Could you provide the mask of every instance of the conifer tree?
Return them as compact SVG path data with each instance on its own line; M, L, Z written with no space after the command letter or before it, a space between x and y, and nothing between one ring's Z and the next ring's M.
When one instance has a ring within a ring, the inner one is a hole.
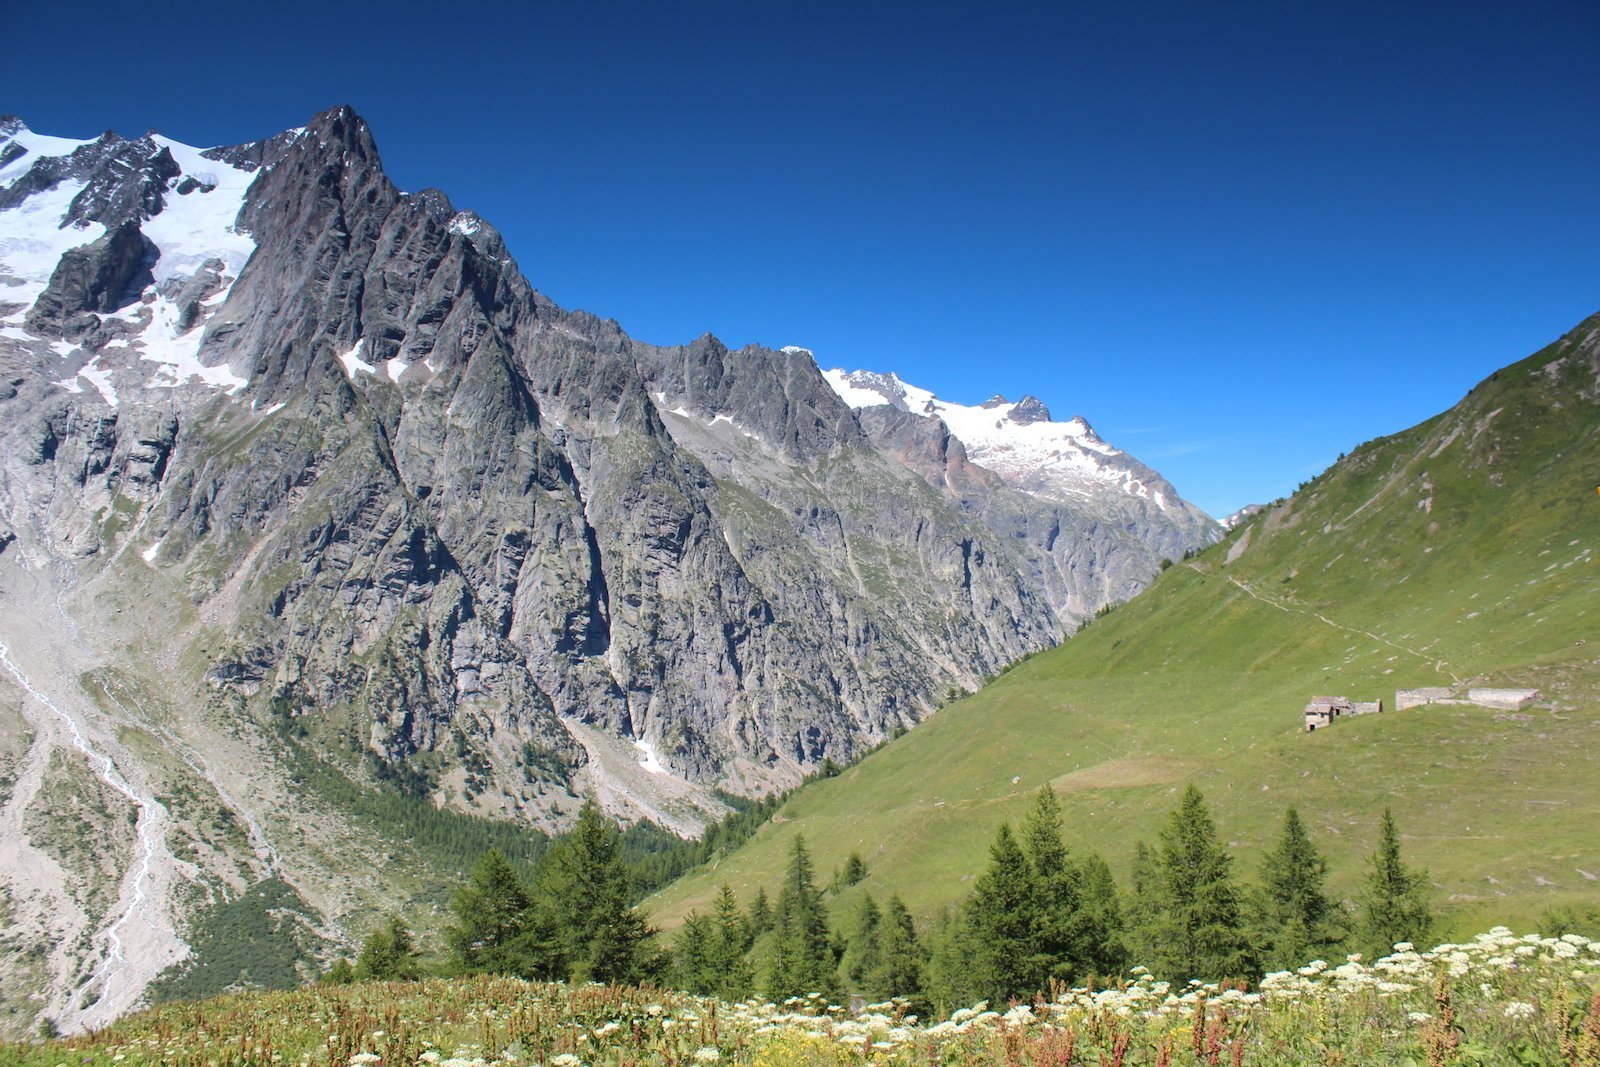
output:
M454 967L462 973L548 978L562 975L558 951L545 925L532 910L529 890L505 856L493 847L483 855L471 873L467 884L455 894L449 906L458 920L444 931Z
M1230 876L1231 860L1218 836L1217 829L1198 789L1190 784L1161 834L1161 848L1156 867L1157 937L1151 969L1174 981L1198 978L1209 980L1243 976L1256 970L1243 930L1239 893Z
M958 1009L970 1006L984 997L974 963L978 953L976 937L970 923L969 907L961 907L946 912L932 933L926 975L925 992L937 1015L946 1015Z
M350 960L341 956L334 961L321 980L326 984L339 985L350 984L357 980L355 969Z
M542 904L558 932L570 981L636 983L648 977L655 960L647 942L653 933L639 913L630 906L631 877L621 857L621 831L604 816L591 798L582 806L576 826L545 857L538 872Z
M1122 910L1124 943L1129 963L1149 967L1154 959L1158 937L1156 928L1161 911L1159 896L1159 878L1156 854L1144 841L1136 843L1131 874L1129 892Z
M1037 934L1037 901L1031 868L1008 824L1002 824L990 849L990 866L979 878L966 910L976 952L971 964L979 994L992 1003L1004 1003L1012 996L1028 997L1043 985L1043 976L1034 947Z
M1062 838L1061 811L1054 791L1047 785L1038 790L1035 806L1022 826L1022 843L1032 869L1035 914L1031 971L1041 979L1055 978L1069 983L1092 968L1092 935L1083 912L1078 871L1072 863Z
M852 851L849 855L838 880L841 887L847 888L861 882L866 876L867 872L865 864L858 852Z
M711 920L692 912L686 918L673 944L672 971L675 983L681 989L701 995L715 995L720 980L713 959L712 941L715 936Z
M757 937L769 931L772 926L772 914L768 896L764 887L758 887L756 894L752 902L748 922L752 937Z
M918 940L913 919L899 896L895 894L889 901L878 926L878 950L876 960L864 975L865 985L875 1000L902 997L912 1002L914 1012L925 1010L925 954Z
M841 961L841 968L849 984L848 991L855 993L864 992L867 973L877 966L879 957L879 937L882 914L870 893L864 893L848 928L846 936L847 946Z
M415 980L421 976L419 953L415 946L413 934L399 915L393 915L387 922L372 933L365 941L356 963L354 977L363 980Z
M1079 941L1087 953L1084 961L1086 973L1080 973L1075 980L1081 983L1090 973L1107 978L1120 974L1128 965L1119 895L1110 867L1100 855L1091 853L1080 861L1076 870L1081 920Z
M711 963L719 976L714 991L716 995L726 1000L735 1001L749 997L753 987L753 973L747 955L752 943L752 935L730 887L724 883L715 902L712 921L713 930L710 948Z
M773 935L765 991L769 999L777 1001L814 992L830 995L838 987L833 950L819 891L815 887L811 862L802 836L796 835L790 862L773 916Z
M1323 888L1328 865L1312 843L1294 806L1286 809L1282 833L1275 847L1262 859L1256 943L1262 953L1262 965L1269 970L1292 969L1334 953L1343 938L1342 914Z
M1362 907L1361 938L1368 951L1375 956L1388 955L1395 943L1406 941L1424 945L1431 934L1433 921L1427 898L1428 888L1426 872L1411 872L1401 860L1399 834L1390 809L1386 808L1381 821L1379 846L1369 861L1371 868L1360 902Z

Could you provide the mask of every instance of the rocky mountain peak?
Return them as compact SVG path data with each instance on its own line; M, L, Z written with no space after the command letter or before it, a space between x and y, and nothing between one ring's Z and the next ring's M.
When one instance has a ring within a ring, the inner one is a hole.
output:
M1025 395L1012 409L1008 417L1011 422L1020 425L1029 425L1035 423L1051 421L1050 411L1042 402L1032 395Z
M184 707L246 772L279 788L270 754L293 737L365 781L386 780L433 804L560 827L589 790L613 811L691 832L722 809L711 786L752 794L792 784L825 759L847 760L1024 654L1055 642L1103 603L1128 597L1153 575L1169 541L1196 544L1210 532L1140 495L1171 493L1155 473L1049 416L1038 402L962 409L888 374L822 372L804 348L729 347L710 334L672 347L635 342L614 320L560 308L532 288L491 223L432 188L405 195L386 176L368 124L346 107L264 140L201 150L156 134L78 141L35 134L18 121L0 127L0 531L5 564L37 568L41 580L94 584L109 604L175 598L106 624L93 656L140 673L156 647L163 667L140 684L152 701ZM1008 471L1027 466L1091 471L1098 494L1058 501ZM656 755L641 770L634 741Z

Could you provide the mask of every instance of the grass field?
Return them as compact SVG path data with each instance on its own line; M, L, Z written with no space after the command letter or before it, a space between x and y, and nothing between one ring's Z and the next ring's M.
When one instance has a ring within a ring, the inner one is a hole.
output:
M1449 933L1460 935L1501 922L1527 926L1552 905L1600 906L1600 603L1600 339L1600 320L1591 320L1555 346L1480 383L1456 408L1406 432L1369 443L1199 557L1170 567L1152 588L1051 651L1033 657L841 775L803 788L747 846L647 901L656 922L670 929L726 882L746 901L759 885L774 891L793 837L803 832L821 872L840 866L852 850L864 856L870 875L845 895L898 893L925 920L968 892L1000 822L1019 820L1034 790L1049 782L1061 795L1071 845L1101 852L1125 880L1136 841L1150 839L1189 781L1202 789L1245 877L1250 877L1292 802L1331 863L1330 888L1349 898L1358 888L1384 806L1397 813L1407 862L1428 868ZM1396 688L1470 683L1539 687L1544 698L1521 713L1443 705L1343 720L1330 729L1306 734L1299 711L1313 695L1331 693L1393 705Z

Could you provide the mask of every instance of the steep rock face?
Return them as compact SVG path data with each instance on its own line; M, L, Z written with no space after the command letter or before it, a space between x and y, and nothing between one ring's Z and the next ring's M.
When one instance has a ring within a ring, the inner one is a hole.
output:
M112 312L125 305L130 289L136 293L154 280L149 269L159 253L154 243L144 236L135 221L129 220L90 244L70 250L62 256L44 293L37 300L27 316L28 327L36 333L73 339L83 335L100 323L92 312Z
M1033 499L979 464L935 421L892 408L854 413L804 352L726 348L711 337L664 349L634 342L613 322L556 307L530 287L493 228L434 189L404 195L384 176L368 126L346 107L264 142L199 152L158 137L100 139L57 153L14 121L6 129L0 205L62 203L59 233L87 238L60 255L47 281L35 264L22 273L26 330L0 343L15 391L7 404L5 518L37 560L65 553L91 569L127 548L179 581L206 621L204 681L212 699L346 743L390 768L411 764L440 801L551 819L562 795L600 773L569 722L650 743L677 776L749 791L790 782L825 758L846 759L1022 654L1050 644L1102 603L1128 595L1154 572L1153 546L1127 537L1124 516ZM164 219L227 218L199 244ZM1037 401L1009 408L1016 424L1049 420Z

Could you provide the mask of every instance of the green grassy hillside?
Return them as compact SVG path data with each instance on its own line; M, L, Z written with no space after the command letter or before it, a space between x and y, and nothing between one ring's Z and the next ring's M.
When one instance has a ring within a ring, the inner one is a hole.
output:
M1455 408L1410 430L1367 443L1198 558L1174 565L1146 592L1050 652L1032 658L841 775L806 787L743 849L671 886L647 903L657 923L670 929L726 882L746 901L758 886L776 887L792 837L803 831L821 872L840 866L853 849L865 858L870 874L855 892L898 893L924 918L969 892L998 824L1020 818L1034 790L1048 782L1062 795L1070 844L1102 852L1125 881L1136 841L1150 839L1188 781L1204 791L1245 875L1251 878L1289 803L1296 804L1331 864L1331 888L1353 896L1385 805L1397 812L1407 861L1429 869L1448 934L1501 922L1529 924L1550 906L1600 903L1600 483L1600 316L1592 317L1553 346L1480 382ZM1545 698L1519 714L1458 706L1392 711L1396 688L1467 683L1540 687ZM1390 710L1306 734L1300 711L1313 694L1384 700Z

